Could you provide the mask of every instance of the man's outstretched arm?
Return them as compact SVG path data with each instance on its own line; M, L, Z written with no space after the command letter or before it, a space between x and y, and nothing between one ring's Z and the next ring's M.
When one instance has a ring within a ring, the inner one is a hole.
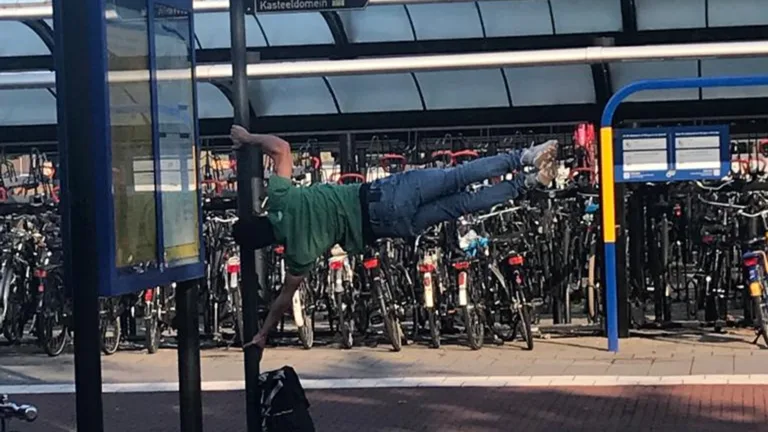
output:
M233 125L231 129L231 138L237 148L243 145L255 145L261 147L265 154L274 161L276 175L290 179L293 172L293 159L291 153L290 144L286 141L274 135L264 134L252 134L242 127L238 125Z
M287 272L283 286L280 293L271 306L268 314L263 325L257 334L253 337L252 341L243 345L243 349L255 345L264 348L267 337L269 333L275 326L287 310L291 308L293 296L303 280L305 276L294 276Z

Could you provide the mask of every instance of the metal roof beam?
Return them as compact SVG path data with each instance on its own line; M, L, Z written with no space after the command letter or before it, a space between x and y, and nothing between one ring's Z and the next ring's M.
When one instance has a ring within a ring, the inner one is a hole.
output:
M52 1L42 1L41 2L14 4L0 4L0 20L24 20L47 19L52 18ZM194 13L203 13L226 12L229 10L229 0L193 0ZM368 6L383 5L408 4L445 3L460 3L471 2L474 0L369 0Z
M531 51L509 51L486 53L374 58L347 60L301 61L249 64L247 68L248 77L257 79L392 73L449 70L539 66L546 65L591 64L630 61L713 58L730 58L768 56L768 44L763 41L746 42L607 47L593 47ZM47 88L56 85L54 72L31 71L26 72L0 73L0 89ZM196 75L200 81L212 81L232 78L232 64L197 65ZM110 73L110 82L133 82L149 80L149 71L122 71ZM158 70L157 80L182 80L189 75L189 70Z

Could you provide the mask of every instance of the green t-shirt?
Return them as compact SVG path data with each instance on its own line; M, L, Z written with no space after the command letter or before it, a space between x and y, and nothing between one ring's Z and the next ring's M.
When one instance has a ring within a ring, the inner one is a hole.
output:
M332 248L337 243L349 253L362 253L364 248L362 221L359 195L361 184L345 185L321 184L308 187L293 187L291 180L274 175L269 178L267 191L268 195L267 208L269 219L273 227L277 241L285 246L285 255L286 265L290 273L297 276L304 275L314 267L316 259Z

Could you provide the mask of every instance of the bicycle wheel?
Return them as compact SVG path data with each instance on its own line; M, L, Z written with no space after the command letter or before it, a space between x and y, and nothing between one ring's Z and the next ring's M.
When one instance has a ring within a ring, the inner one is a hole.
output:
M303 348L306 349L312 349L314 342L314 330L313 317L311 313L307 313L307 308L309 301L308 289L305 283L302 284L294 296L294 316L298 329L298 336Z
M102 317L100 325L101 329L101 350L106 355L111 355L118 351L121 335L121 324L118 316L112 316L109 312L106 316Z
M479 305L480 303L477 298L475 286L471 276L467 273L467 289L471 302L463 308L463 312L465 328L469 345L472 350L478 350L482 348L484 343L485 327L483 320L480 315Z
M520 318L518 322L520 329L521 336L522 336L526 343L526 349L532 351L534 344L531 326L531 315L528 306L523 304L519 309L518 312Z
M764 341L767 347L768 345L768 307L763 296L759 296L757 297L753 297L753 308L755 316L757 320L757 327L761 332Z
M5 338L12 344L18 343L23 339L24 324L23 320L24 312L23 299L20 293L19 279L13 274L13 270L9 269L3 276L3 284L8 284L8 305L5 311L5 316L2 322L2 331Z
M230 309L234 323L235 331L235 343L244 344L244 330L242 306L242 296L239 285L238 287L230 288Z
M431 348L439 349L441 344L440 336L441 332L440 329L441 321L438 313L435 308L427 308L428 317L428 321L430 332L430 336Z
M66 346L68 339L68 327L64 315L64 300L62 297L63 284L59 276L48 276L43 297L43 304L39 315L37 319L37 334L43 349L49 356L54 357L59 356L63 351Z
M380 280L379 282L375 282L377 294L379 301L379 307L384 321L386 333L395 352L399 352L402 348L402 328L401 330L399 319L391 306L392 300L391 292L387 283Z
M339 330L341 334L341 347L344 349L352 349L354 342L354 333L355 323L354 316L351 305L346 303L344 297L345 297L343 293L336 293L335 298L336 306L338 310Z
M596 287L595 286L595 255L590 255L588 261L587 293L588 313L588 317L591 322L597 322L598 311Z
M160 299L157 297L161 294L159 289L154 289L152 292L152 300L144 302L144 346L146 347L149 354L155 354L160 348L160 338L162 331L160 327L160 318L158 315L160 308Z

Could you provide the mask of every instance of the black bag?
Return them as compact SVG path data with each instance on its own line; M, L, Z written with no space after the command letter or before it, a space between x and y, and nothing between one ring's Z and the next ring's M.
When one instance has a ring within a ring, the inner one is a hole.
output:
M263 423L262 428L264 432L315 432L315 427L309 412L310 405L298 376L293 368L289 366L285 366L280 369L264 373L260 375L262 419Z

